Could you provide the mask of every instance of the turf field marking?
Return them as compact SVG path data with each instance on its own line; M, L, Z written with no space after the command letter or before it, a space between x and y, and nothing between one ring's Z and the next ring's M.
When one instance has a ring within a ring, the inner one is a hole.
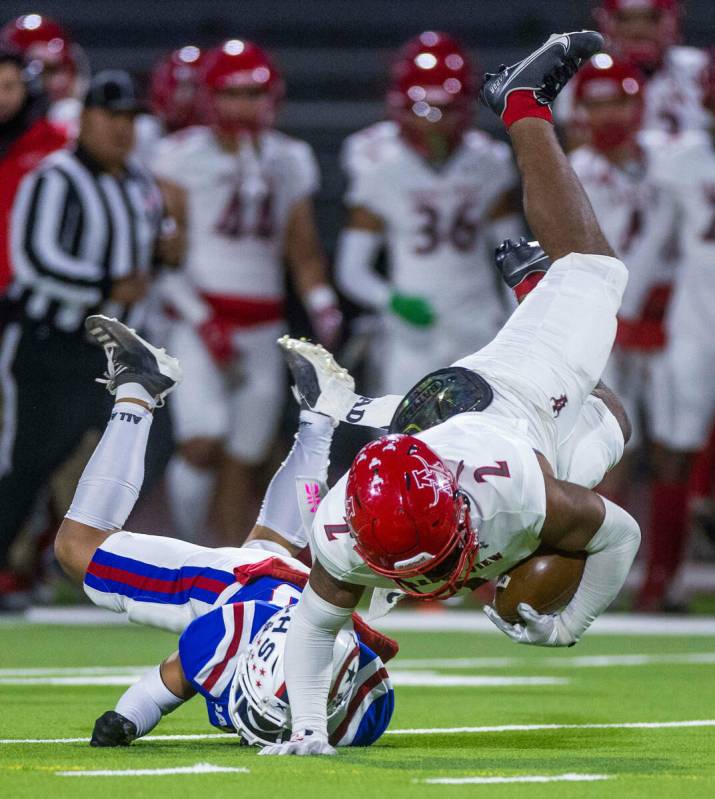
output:
M509 725L470 727L438 728L423 728L388 730L383 734L388 735L419 735L471 733L514 732L545 731L568 729L655 729L701 727L715 727L715 720L695 720L691 721L653 722L598 723L592 724L544 724L522 725Z
M418 783L449 785L480 784L525 783L575 782L587 782L611 779L610 775L566 773L559 775L530 775L506 777L483 777L477 776L456 778L431 778L412 781Z
M647 655L643 654L594 656L519 658L515 657L489 658L398 659L393 662L402 669L423 668L453 669L538 666L543 667L592 668L622 666L626 667L669 664L715 664L715 652L660 655Z
M431 671L409 671L403 672L395 671L390 674L393 684L397 686L418 687L495 687L565 685L571 681L567 678L540 676L516 676L512 677L481 675L444 675ZM137 682L144 670L132 673L70 676L72 675L50 676L0 676L0 685L82 686L128 686Z
M715 719L710 720L695 720L660 722L634 722L587 724L554 724L508 725L472 727L436 728L420 728L387 730L384 735L430 735L468 733L514 732L544 731L568 729L658 729L715 727ZM235 742L235 737L222 733L206 733L202 734L152 735L136 740L138 744L155 741L182 741L216 739L229 743ZM29 739L16 739L10 738L0 739L0 744L12 745L25 744L60 744L89 743L89 737L75 737L73 738Z
M656 636L715 636L715 619L705 617L675 618L666 615L606 614L596 619L588 635L599 634ZM397 631L460 632L487 632L499 634L498 630L489 622L481 611L464 611L450 612L446 608L444 612L424 613L397 610L380 620L380 629ZM125 615L94 607L70 607L66 608L31 608L22 614L9 614L0 616L0 627L30 624L86 625L129 624Z
M239 767L218 766L207 763L198 763L192 766L157 769L110 770L60 771L54 773L58 776L67 777L103 777L132 776L157 776L216 773L250 773L249 768Z

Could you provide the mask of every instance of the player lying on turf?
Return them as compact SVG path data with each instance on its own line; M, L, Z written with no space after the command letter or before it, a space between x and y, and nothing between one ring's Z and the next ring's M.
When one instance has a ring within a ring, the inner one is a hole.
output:
M311 532L315 562L287 635L285 673L291 703L293 734L290 742L264 748L264 754L335 754L327 738L326 711L334 639L354 609L366 586L398 585L405 592L426 597L448 596L476 580L495 577L545 544L564 551L585 551L589 554L578 590L564 611L548 616L520 604L523 623L508 624L489 608L490 619L514 641L557 647L574 644L621 589L640 542L639 526L624 510L584 486L597 484L623 450L623 432L602 403L592 396L611 350L627 272L603 236L590 205L552 130L550 104L581 63L602 47L602 38L593 31L556 35L525 60L486 78L481 97L507 126L522 177L526 218L551 262L527 258L511 272L508 258L502 269L509 280L532 290L489 346L453 365L453 381L473 396L472 413L461 413L416 435L390 435L369 443L356 457L349 472L332 488L318 510ZM291 361L298 386L308 404L337 418L367 418L371 400L352 402L344 374L307 346L293 345ZM429 403L429 380L423 392L407 398L406 407ZM440 419L442 383L432 401L435 418Z
M174 539L136 534L121 530L139 494L143 478L145 451L153 410L181 379L177 360L150 346L118 321L97 316L88 318L87 330L106 350L108 358L107 388L117 396L106 430L80 480L71 506L56 538L55 552L67 574L84 582L85 591L96 605L126 613L133 621L182 633L177 650L125 692L115 708L98 718L91 741L94 746L125 745L153 729L163 716L199 692L206 699L210 723L236 733L248 744L280 741L289 736L290 714L283 676L284 645L293 612L286 606L296 601L307 581L308 569L292 557L307 544L298 500L302 498L307 516L316 510L327 469L333 426L327 417L303 410L294 448L272 480L248 545L242 548L209 549ZM336 745L366 745L375 741L388 726L395 699L384 664L397 652L396 643L376 632L355 616L352 629L340 632L335 643L328 714L331 741Z

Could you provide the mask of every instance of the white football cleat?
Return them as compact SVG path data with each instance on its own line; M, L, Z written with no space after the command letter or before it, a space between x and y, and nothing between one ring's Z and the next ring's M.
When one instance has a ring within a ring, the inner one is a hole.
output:
M144 387L155 399L157 407L161 407L166 396L178 385L182 378L182 371L179 360L167 354L165 350L156 348L136 334L134 330L115 319L100 315L91 315L85 321L85 327L91 339L104 348L107 359L107 371L104 378L98 378L97 382L104 383L110 394L115 395L118 387L126 383L137 383Z
M347 370L339 366L332 355L321 344L315 344L303 339L296 339L286 335L277 340L282 349L294 382L294 393L302 408L306 408L329 417L336 423L342 420L360 397L355 393L355 381Z

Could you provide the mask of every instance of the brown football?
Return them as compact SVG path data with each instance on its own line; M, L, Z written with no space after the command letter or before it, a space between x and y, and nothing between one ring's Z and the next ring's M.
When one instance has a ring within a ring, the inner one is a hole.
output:
M495 609L504 620L512 624L522 621L517 611L517 607L520 602L525 602L541 613L553 613L562 609L572 598L580 582L585 566L586 554L560 552L541 546L534 554L522 561L499 577L495 588L494 605Z

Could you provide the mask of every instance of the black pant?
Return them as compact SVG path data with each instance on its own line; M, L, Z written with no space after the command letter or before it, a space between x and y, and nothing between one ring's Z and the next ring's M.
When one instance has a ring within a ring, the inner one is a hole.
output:
M36 498L53 473L74 451L88 430L104 428L111 405L111 398L101 386L93 382L105 369L103 350L86 342L83 331L70 335L23 319L6 325L0 340L0 376L3 392L3 424L0 433L0 569L5 567L9 549L33 508Z

